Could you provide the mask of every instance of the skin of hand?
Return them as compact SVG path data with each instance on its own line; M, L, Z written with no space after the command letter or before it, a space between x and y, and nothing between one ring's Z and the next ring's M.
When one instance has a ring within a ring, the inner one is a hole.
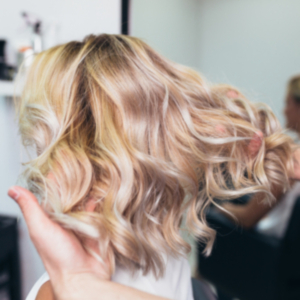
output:
M86 252L79 240L72 232L65 229L50 219L39 204L35 196L29 191L21 187L16 186L9 189L8 195L17 202L22 212L29 231L30 236L40 256L51 279L51 288L48 283L48 292L44 290L46 296L40 299L73 300L82 299L97 300L101 299L106 300L138 300L142 299L147 300L165 300L167 299L152 295L109 281L108 269L107 265L100 262L95 258ZM51 295L53 287L53 295Z

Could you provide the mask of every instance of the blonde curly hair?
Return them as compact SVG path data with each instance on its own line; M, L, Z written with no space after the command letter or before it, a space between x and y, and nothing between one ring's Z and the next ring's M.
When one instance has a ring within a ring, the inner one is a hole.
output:
M215 233L205 222L204 210L215 199L231 199L248 193L265 192L268 197L273 184L279 184L285 189L288 185L288 172L292 166L291 151L291 140L283 134L278 121L268 107L249 102L238 90L228 86L210 86L196 71L167 60L139 39L127 36L102 34L98 36L88 36L81 42L72 42L52 48L37 55L29 71L25 87L18 105L19 126L24 146L35 146L38 156L25 164L26 168L22 176L26 179L30 189L39 196L45 208L52 218L84 239L89 238L99 242L100 256L108 261L113 274L116 263L132 269L141 268L145 274L152 270L157 277L164 273L163 253L177 256L188 252L191 248L180 236L180 226L184 227L206 245L206 254L211 250ZM262 146L255 158L247 155L246 147L252 137L259 129L264 135ZM237 97L230 97L226 94L230 90L236 91ZM85 209L92 202L93 209Z

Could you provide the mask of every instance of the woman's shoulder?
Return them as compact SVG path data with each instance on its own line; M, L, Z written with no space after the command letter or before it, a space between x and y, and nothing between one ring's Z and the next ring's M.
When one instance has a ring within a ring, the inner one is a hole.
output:
M26 299L27 300L35 300L40 289L43 285L45 283L50 280L48 273L44 273L38 280L34 285L28 295Z

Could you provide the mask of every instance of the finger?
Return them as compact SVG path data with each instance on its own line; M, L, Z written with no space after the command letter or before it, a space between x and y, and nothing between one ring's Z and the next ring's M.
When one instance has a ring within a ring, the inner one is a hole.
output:
M257 131L253 136L248 146L248 152L251 157L255 157L257 155L262 144L263 137L263 133L261 131Z
M43 227L52 224L52 222L43 210L39 204L35 196L29 191L23 188L18 186L14 186L9 189L8 194L11 198L15 200L19 206L21 210L28 228L30 235L34 243L34 239L43 239Z

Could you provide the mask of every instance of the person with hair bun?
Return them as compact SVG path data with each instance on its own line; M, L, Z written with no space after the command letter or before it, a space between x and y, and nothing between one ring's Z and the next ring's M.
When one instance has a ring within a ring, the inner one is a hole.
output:
M256 227L257 230L263 233L281 238L284 236L295 202L300 194L300 183L298 182L299 178L300 167L297 158L294 163L295 173L291 177L291 189L284 191L280 188L276 187L273 188L274 201L270 203L264 201L265 196L259 193L249 199L247 203L243 205L237 205L229 202L222 205L223 210L220 210L233 220L233 221L246 228ZM284 112L286 119L286 128L296 132L299 136L300 132L300 75L291 78L287 86L286 103ZM295 158L300 157L300 152L297 146L295 144ZM234 97L231 90L228 95Z
M215 199L226 200L249 194L262 194L271 201L274 197L274 187L280 191L289 188L290 177L294 169L292 139L284 134L277 119L266 105L252 103L235 90L236 97L223 95L222 87L209 85L201 75L191 69L167 60L138 38L128 36L103 34L98 36L90 35L81 42L75 41L60 45L38 54L29 68L24 90L17 106L19 126L23 144L36 150L37 157L26 163L23 175L30 191L40 199L41 205L52 222L73 236L72 241L89 255L90 272L98 273L106 279L160 297L177 300L193 300L189 268L186 256L191 246L181 238L181 231L186 230L206 246L205 253L209 256L216 232L208 226L205 220L205 210ZM34 300L42 285L50 279L46 273L37 283L27 299ZM51 277L51 266L45 263L46 267ZM80 254L74 264L82 263ZM67 251L74 252L70 246Z

